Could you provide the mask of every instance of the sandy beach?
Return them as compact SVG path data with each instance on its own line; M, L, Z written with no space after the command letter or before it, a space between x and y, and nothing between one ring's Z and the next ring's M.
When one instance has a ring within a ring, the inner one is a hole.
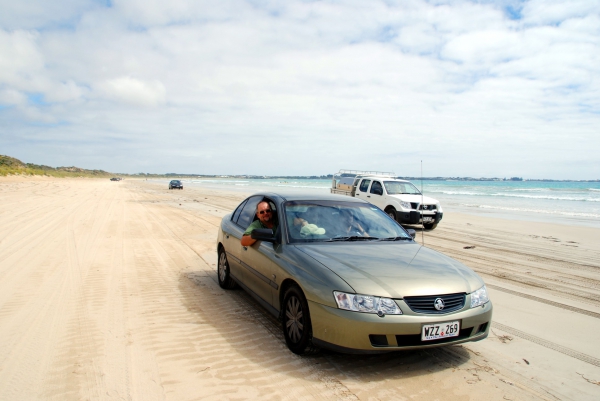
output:
M599 400L600 392L600 229L547 223L522 222L448 212L436 230L417 234L417 240L462 262L480 274L486 282L495 309L491 335L484 341L449 347L372 356L344 355L326 351L314 356L300 357L287 350L278 322L241 290L223 292L217 284L215 241L220 220L246 197L243 193L200 188L169 191L165 185L140 180L72 179L0 177L0 400L195 400L294 399L313 400Z

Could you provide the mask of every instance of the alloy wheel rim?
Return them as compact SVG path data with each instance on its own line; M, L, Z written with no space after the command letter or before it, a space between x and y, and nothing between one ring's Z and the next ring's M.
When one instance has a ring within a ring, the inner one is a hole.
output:
M288 300L286 311L286 327L288 335L292 342L297 343L301 340L303 332L303 313L301 304L297 297L293 296Z
M219 260L219 266L218 264L219 272L219 277L222 283L223 281L224 283L226 276L226 263L225 254L223 253L221 253Z

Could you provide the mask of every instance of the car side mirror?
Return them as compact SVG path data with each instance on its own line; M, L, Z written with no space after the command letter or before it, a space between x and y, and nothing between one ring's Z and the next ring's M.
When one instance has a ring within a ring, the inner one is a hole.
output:
M406 230L410 236L414 239L416 235L416 231L413 229L408 229Z
M272 229L266 228L264 229L256 229L251 232L251 238L257 240L265 241L273 243L277 242L277 241Z

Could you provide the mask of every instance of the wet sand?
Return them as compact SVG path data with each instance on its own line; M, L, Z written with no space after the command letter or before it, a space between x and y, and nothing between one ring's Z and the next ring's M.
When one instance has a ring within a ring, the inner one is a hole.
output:
M217 284L215 241L220 220L242 200L245 194L199 188L169 191L165 185L138 180L61 179L0 177L0 400L185 400L210 399L455 400L600 400L600 230L593 228L513 221L447 212L436 230L424 233L425 245L456 258L477 271L487 283L495 309L490 337L484 341L449 347L372 356L345 355L327 352L303 358L287 351L279 323L242 291L222 291ZM420 230L416 240L423 241Z

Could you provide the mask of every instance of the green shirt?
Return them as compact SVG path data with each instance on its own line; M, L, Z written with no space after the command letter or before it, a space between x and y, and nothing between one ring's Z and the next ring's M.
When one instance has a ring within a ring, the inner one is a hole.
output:
M250 224L246 230L243 235L251 235L252 231L256 229L270 228L262 224L263 223L259 220L255 220ZM273 224L273 233L275 233L277 229L278 225L278 221L274 219Z

